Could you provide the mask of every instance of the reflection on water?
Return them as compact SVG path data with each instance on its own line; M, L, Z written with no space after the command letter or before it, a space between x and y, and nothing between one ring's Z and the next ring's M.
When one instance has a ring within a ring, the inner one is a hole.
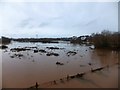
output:
M90 46L82 45L74 45L67 42L53 43L26 43L12 42L12 43L8 45L8 49L4 50L2 50L2 74L3 75L2 79L2 87L5 88L25 88L29 87L37 82L38 82L41 84L49 81L61 79L59 78L69 75L73 75L77 73L87 72L91 70L92 69L97 68L102 66L111 65L117 62L118 62L118 53L114 51L104 50L92 50L88 47ZM40 52L35 53L34 50L36 50L36 48L32 48L29 50L17 52L13 52L9 49L14 48L22 48L25 47L36 47L40 50L41 49L46 51L48 53L44 53ZM100 79L104 77L98 78L99 77L96 75L91 74L86 76L86 78L91 77L95 79L96 79L98 83L103 83ZM78 85L77 81L72 80L74 81L69 82L68 86L69 84L77 87L77 84L79 87L83 87L85 83L82 83L83 86L79 85ZM46 54L52 52L57 53L60 55L58 56L46 56ZM49 49L45 47L54 47L65 48L63 49ZM75 52L77 53L75 55L73 54L68 55L66 54L70 51ZM56 65L56 62L61 62L65 64L63 65ZM67 85L61 86L61 85L57 87L68 87ZM113 79L114 79L114 77L109 80L111 83ZM19 57L19 54L21 54L24 56ZM100 87L98 86L91 86L94 87ZM98 79L100 80L101 81L100 82L97 80ZM107 86L108 85L104 86L107 87ZM89 81L91 80L86 80ZM89 82L92 83L94 82Z

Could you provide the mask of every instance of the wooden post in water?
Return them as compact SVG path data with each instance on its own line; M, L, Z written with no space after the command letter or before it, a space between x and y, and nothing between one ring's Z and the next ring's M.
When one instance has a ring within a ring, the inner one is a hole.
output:
M57 84L55 80L53 81L55 85L56 84Z
M67 81L68 81L70 77L69 76L68 74L67 76Z
M38 85L37 81L35 87L37 89L39 85Z

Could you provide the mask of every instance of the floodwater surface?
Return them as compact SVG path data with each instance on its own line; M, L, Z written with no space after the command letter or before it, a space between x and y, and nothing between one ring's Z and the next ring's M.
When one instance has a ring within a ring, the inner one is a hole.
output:
M8 48L4 50L0 50L2 51L2 88L28 88L32 86L37 82L40 84L40 87L49 88L62 88L60 87L67 88L117 88L118 86L118 65L116 64L118 61L118 52L109 50L98 50L90 49L89 46L83 45L75 45L68 43L70 42L50 43L28 43L12 42L12 43L8 45L7 44ZM77 78L71 79L68 81L64 78L71 75L75 75L78 73L87 73L81 78ZM13 51L10 49L17 48L24 48L24 47L28 48L31 50L19 51ZM101 67L106 67L100 71L95 72L91 72L92 69L100 68ZM48 47L57 47L61 49L51 49ZM50 53L56 53L59 55L46 55ZM41 52L37 51L35 53L35 50L45 50L45 52ZM64 65L58 64L56 64L56 62L60 62ZM51 82L55 80L57 84Z

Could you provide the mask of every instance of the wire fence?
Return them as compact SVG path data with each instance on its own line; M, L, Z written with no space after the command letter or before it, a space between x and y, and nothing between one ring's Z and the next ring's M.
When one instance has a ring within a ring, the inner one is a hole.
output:
M72 75L68 75L57 80L50 81L40 84L39 85L37 81L36 84L30 87L29 88L29 89L34 88L40 88L49 87L53 85L55 85L66 82L72 79L77 78L85 78L83 76L87 74L87 73L91 73L95 72L100 71L106 68L109 68L115 65L120 65L119 63L114 63L116 64L108 65L94 69L92 69L86 72L79 73Z

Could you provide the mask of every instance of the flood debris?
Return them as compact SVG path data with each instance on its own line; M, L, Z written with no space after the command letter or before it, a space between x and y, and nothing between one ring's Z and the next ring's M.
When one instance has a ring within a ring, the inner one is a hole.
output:
M48 49L53 49L51 50L56 49L63 49L65 48L53 47L45 47Z
M56 65L64 65L64 63L58 62L56 62Z
M77 54L77 52L73 51L69 51L65 54L67 54L67 56L73 56Z
M80 67L84 67L86 65L80 65Z
M59 54L57 53L49 52L45 55L48 56L59 56Z
M8 48L8 46L2 45L1 44L0 49L4 49Z
M64 83L64 81L61 77L60 82L63 83Z
M48 49L60 49L57 47L45 47Z
M39 52L44 53L46 53L46 51L42 49L40 49Z
M14 58L14 56L9 56L12 58Z
M23 51L30 50L32 49L22 48L13 48L9 50L13 52L18 52Z
M40 51L38 50L34 50L34 53L38 53Z
M93 63L89 63L87 64L91 66L92 64Z
M38 50L34 50L34 53L39 53L37 52L46 53L46 51L42 49Z
M74 74L73 76L70 76L71 79L75 78Z
M21 59L22 56L23 58L23 54L15 54L9 57L14 58L16 57L20 59Z
M33 48L36 48L37 50L37 47L23 47L27 49Z
M80 57L83 57L81 54Z
M8 52L5 48L4 53L7 52Z

